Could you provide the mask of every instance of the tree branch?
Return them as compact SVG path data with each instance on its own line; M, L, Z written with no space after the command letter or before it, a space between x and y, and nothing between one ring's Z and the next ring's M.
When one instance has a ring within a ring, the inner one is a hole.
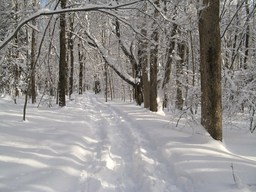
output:
M10 42L15 36L22 27L30 21L41 16L55 15L57 14L73 12L77 12L82 11L87 12L91 11L110 10L117 9L128 6L136 4L146 0L137 0L132 2L118 5L114 6L110 6L94 5L89 5L85 7L77 8L70 8L58 10L52 10L44 9L40 10L29 17L21 22L11 34L7 37L5 39L0 45L0 50Z
M93 47L97 47L107 65L113 69L121 79L122 79L126 82L134 87L136 86L136 84L134 78L127 74L122 74L120 70L118 70L114 63L111 59L111 57L107 52L107 51L103 46L98 43L96 39L91 36L86 30L85 33L87 36L91 41L90 45L93 44Z

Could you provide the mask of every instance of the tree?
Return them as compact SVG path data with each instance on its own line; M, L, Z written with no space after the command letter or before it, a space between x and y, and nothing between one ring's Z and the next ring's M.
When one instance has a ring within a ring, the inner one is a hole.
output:
M83 68L84 70L83 63L83 55L81 50L81 46L82 45L78 44L78 51L79 67L79 94L82 94L83 92Z
M28 86L30 87L30 93L32 101L32 103L36 103L36 84L35 79L36 57L36 30L34 29L32 29L31 40L31 69L30 74L31 72L30 78L31 78ZM37 0L33 0L33 8L36 8L37 4ZM33 21L32 19L32 23L35 27L37 23L35 19Z
M66 86L67 81L66 76L67 71L66 50L66 20L65 13L61 13L60 16L60 35L59 39L60 49L59 68L59 83L58 87L59 101L59 106L61 106L62 107L66 105L66 96L65 98L66 90ZM66 0L61 0L61 8L64 9L66 8Z
M176 61L176 100L175 105L176 109L182 110L183 108L184 98L183 100L182 85L182 79L181 79L183 67L185 60L187 47L185 43L183 42L179 42L177 46L178 52L180 56L179 60Z
M150 110L154 112L155 112L158 110L157 97L157 88L158 80L157 82L158 64L158 48L159 34L156 21L155 23L154 21L152 26L153 28L153 30L151 35L151 39L152 39L154 44L151 45L150 52L150 93ZM159 12L156 8L154 11L154 17L155 19L159 16ZM161 6L159 0L157 0L154 2L157 7Z
M148 37L146 36L148 35L147 26L148 28L147 22L148 20L146 15L142 13L144 13L147 12L149 8L148 7L147 2L144 2L142 6L142 12L139 12L137 21L140 21L138 25L139 25L141 31L142 37L138 37L138 46L137 44L138 50L137 56L138 58L138 65L140 66L141 70L141 80L143 96L144 108L149 108L150 106L150 87L149 76L148 74L149 70L148 63L149 65L148 58L148 44L149 46L148 40L143 37Z
M200 55L201 89L201 123L214 139L218 140L222 140L222 115L221 82L221 47L219 10L220 2L219 0L203 0L203 9L201 9L199 19L200 50Z
M69 17L69 23L70 27L69 25L70 30L69 35L69 44L70 60L70 68L69 85L69 97L70 99L73 92L73 88L74 72L74 34L73 36L74 28L74 14L71 14Z
M148 44L147 40L143 39L140 39L138 45L138 61L141 67L142 73L143 94L144 107L147 108L151 107L150 106L150 87L148 75L148 54L147 52ZM143 18L143 22L141 32L146 38L147 35L146 22L146 18Z

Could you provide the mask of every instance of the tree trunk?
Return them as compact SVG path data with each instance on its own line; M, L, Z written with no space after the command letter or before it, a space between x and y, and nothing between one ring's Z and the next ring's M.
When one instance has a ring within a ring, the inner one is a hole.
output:
M134 62L132 62L133 72L133 76L135 80L136 78L135 82L134 91L134 98L136 102L137 105L141 105L143 101L142 90L142 85L140 74L141 70L141 66L140 63ZM140 79L138 82L137 83L137 79Z
M106 63L105 63L104 67L104 71L105 85L105 102L109 101L108 100L108 67Z
M249 51L249 47L250 31L250 25L248 21L247 23L246 29L245 40L245 48L244 61L243 68L246 69L248 68L248 64L247 61L248 63ZM250 13L249 4L248 0L246 0L246 13L248 19Z
M59 36L60 44L60 50L59 69L59 85L58 89L59 95L59 106L63 107L64 106L66 105L66 95L65 97L66 89L66 85L67 79L66 75L67 71L66 54L66 20L65 13L61 13L63 14L60 14L60 38ZM65 9L66 5L66 0L61 0L61 8L64 9Z
M150 106L150 88L148 70L148 50L147 52L148 47L148 43L146 39L141 38L138 42L138 62L141 67L141 76L142 88L143 96L144 108L149 108ZM143 16L141 26L141 34L145 37L147 37L147 18L144 14ZM145 13L147 10L147 3L144 3L143 8L142 8Z
M143 94L144 108L149 108L150 106L150 85L148 75L149 77L148 72L148 66L147 53L145 49L145 51L143 54L144 54L143 58L140 59L143 61L140 61L142 66L142 74L143 90Z
M110 74L110 70L108 71L109 81L109 85L110 95L110 99L113 100L113 90L112 79L111 81L112 76Z
M35 73L36 57L36 33L35 29L32 29L31 46L31 63L30 80L30 93L31 99L33 104L36 103L36 92ZM37 1L35 0L33 0L33 7L36 7L37 3ZM34 19L33 18L32 23L35 27L36 25L36 20ZM27 93L26 94L27 96Z
M17 62L19 55L18 47L19 45L18 34L16 34L14 38L14 45L12 49L12 54L11 52L12 58L13 58L15 63L14 66L14 72L13 70L14 76L14 86L13 84L14 92L14 96L13 94L14 99L14 103L17 104L17 98L19 94L19 86L20 72L20 68ZM12 3L14 3L13 7L14 6L15 13L17 13L19 11L19 8L17 0L16 1ZM16 27L18 24L18 18L17 14L14 16L14 20Z
M69 18L70 24L69 41L70 60L70 68L69 85L69 97L70 99L73 92L73 82L74 66L74 43L73 36L72 32L74 31L74 14L71 14Z
M118 19L117 18L115 24L116 34L118 38L119 45L121 49L126 56L129 60L132 66L133 71L133 75L134 79L140 79L141 69L141 63L136 60L132 52L132 43L130 46L130 50L128 50L121 39L120 26ZM140 80L139 82L135 82L134 89L134 98L137 104L139 105L143 102L142 89L142 83Z
M81 52L81 46L82 45L78 44L78 49L79 65L79 94L82 94L83 92L83 54Z
M31 50L31 69L30 76L31 74L30 79L31 77L30 82L30 94L32 102L32 103L36 103L36 94L35 77L35 59L36 45L35 30L33 29L32 33Z
M184 42L182 42L178 44L178 53L180 56L181 60L177 61L176 62L176 95L176 101L175 105L176 109L182 110L183 108L184 99L183 98L182 87L181 76L183 71L183 67L185 59L186 53L186 48L187 48Z
M162 83L162 89L164 89L166 85L167 84L169 83L171 72L172 64L173 60L172 57L173 51L175 48L175 40L172 38L176 35L178 26L175 22L173 25L173 26L172 30L170 34L170 38L169 47L168 46L166 53L167 51L167 58L164 71L164 75Z
M138 59L139 64L141 67L142 76L141 78L143 89L143 97L142 99L144 103L144 108L149 108L150 104L150 87L148 75L148 55L147 50L148 44L146 40L141 40L140 42L139 40L138 53ZM143 28L141 31L141 33L145 36L147 36L147 32L146 29Z
M222 116L221 83L221 44L219 18L219 8L220 0L202 0L205 8L200 11L199 27L200 43L200 48L201 86L201 123L214 139L218 140L222 140Z
M155 43L151 45L150 54L150 110L154 112L155 112L158 110L157 97L157 83L158 85L157 77L158 69L157 65L158 57L158 49L159 35L158 28L155 21L154 23L153 21L153 27L152 25L153 31L151 37L151 38L154 42ZM155 9L154 12L154 16L155 20L158 16L159 14L159 11ZM159 7L159 0L157 0L154 2L157 7Z

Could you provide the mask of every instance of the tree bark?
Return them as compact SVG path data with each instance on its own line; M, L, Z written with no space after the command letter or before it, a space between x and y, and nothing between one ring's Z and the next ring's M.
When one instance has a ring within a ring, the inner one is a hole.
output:
M249 51L249 47L250 31L250 25L248 21L247 24L246 28L245 41L245 48L243 68L246 69L248 68L248 64L247 61L248 63ZM249 4L248 0L246 0L246 15L248 19L250 13Z
M185 60L187 46L186 45L184 42L180 42L178 45L178 53L180 56L181 60L177 61L176 62L176 101L175 105L176 109L182 110L183 108L184 98L183 100L182 85L181 78L180 80L183 71L183 67Z
M35 29L32 29L31 46L31 64L30 81L30 93L31 99L33 104L36 103L36 90L35 73L36 57L36 33ZM35 0L33 0L33 7L36 7L37 3L37 1ZM32 20L32 24L35 26L36 26L36 19Z
M73 84L74 68L74 43L73 36L72 32L74 31L74 14L70 15L69 19L70 25L69 40L69 44L70 60L70 68L69 85L69 97L70 99L73 92Z
M203 0L203 5L205 8L200 11L199 27L200 43L200 55L201 88L202 95L201 96L201 123L210 134L215 140L222 140L222 116L221 83L221 44L219 18L219 9L220 0Z
M35 60L36 44L35 31L33 28L32 32L31 43L31 74L30 79L31 77L30 82L30 94L32 102L32 103L36 103L36 94L35 77Z
M12 48L12 53L11 51L12 59L13 57L15 63L14 66L14 72L13 70L14 76L14 83L13 87L14 91L13 98L14 96L14 103L17 104L17 98L19 94L19 86L20 72L20 68L18 64L17 65L17 61L19 57L19 51L18 49L19 45L18 34L15 34L14 41L14 46ZM14 9L16 13L19 11L18 1L17 0L13 2L14 4ZM15 25L18 25L18 16L16 15L15 14L14 19Z
M79 94L82 94L83 92L83 56L81 52L81 46L82 45L78 44L78 49L79 65Z
M150 54L150 110L154 112L155 112L158 110L157 97L157 83L158 85L157 77L158 69L157 65L158 57L158 48L159 36L158 27L156 26L156 22L153 22L152 29L153 27L153 31L151 37L151 38L154 42L155 43L151 45ZM158 10L155 9L154 12L154 16L155 20L157 18L159 14ZM159 6L159 0L157 0L153 3L155 3L158 8Z
M148 40L140 38L138 42L138 62L141 67L142 78L141 76L143 91L143 96L144 108L149 108L150 106L150 88L148 70L148 51L147 53L148 43L147 41ZM144 15L142 19L141 34L145 37L147 37L147 20L145 16ZM147 3L145 3L143 7L143 11L146 12L147 10Z
M144 50L140 50L144 53L141 54L141 58L139 58L142 68L142 74L143 90L143 94L144 108L149 108L150 106L150 87L148 71L148 64L147 53L146 49ZM145 41L146 45L145 43L145 49L147 46Z
M66 20L65 13L61 13L63 14L60 14L60 40L60 50L59 69L59 84L58 88L59 96L59 106L63 107L64 106L66 105L66 95L65 97L66 89L66 84L67 80L66 75L67 71L66 50ZM64 9L65 9L66 5L66 0L61 0L61 8Z

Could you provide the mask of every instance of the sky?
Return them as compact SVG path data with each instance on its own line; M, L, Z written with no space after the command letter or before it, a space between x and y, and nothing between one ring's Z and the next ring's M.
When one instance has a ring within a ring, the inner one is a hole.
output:
M41 6L43 7L47 4L48 0L40 0L41 2Z

